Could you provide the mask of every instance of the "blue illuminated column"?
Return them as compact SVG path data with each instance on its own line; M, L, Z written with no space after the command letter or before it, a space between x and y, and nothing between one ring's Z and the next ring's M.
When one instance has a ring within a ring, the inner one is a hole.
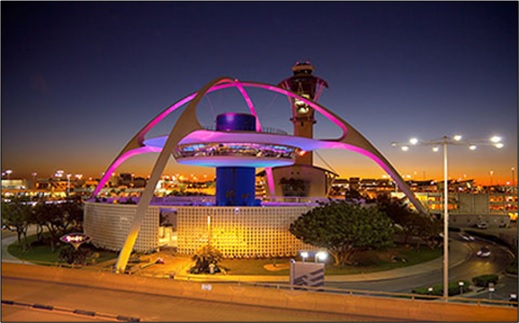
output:
M216 205L221 206L250 206L254 205L255 197L255 167L246 167L226 166L226 167L216 167ZM217 116L216 131L256 131L256 119L253 115L234 113L225 113Z

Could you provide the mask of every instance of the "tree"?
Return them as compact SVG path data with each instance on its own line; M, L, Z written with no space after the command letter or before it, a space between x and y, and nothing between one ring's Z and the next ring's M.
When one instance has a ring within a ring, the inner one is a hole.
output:
M15 197L9 202L1 202L2 220L2 226L4 226L15 229L17 233L18 243L19 247L24 251L28 251L29 245L27 238L27 233L28 227L30 223L32 215L32 206L28 203L27 199L24 199ZM22 242L22 235L24 239Z
M421 221L417 221L419 214L413 211L406 205L402 199L394 198L390 198L389 195L378 195L376 201L376 203L379 209L383 212L401 229L404 239L404 243L408 242L408 238L419 233Z
M42 199L36 205L34 211L34 220L38 225L46 227L50 235L50 240L51 250L54 251L59 240L60 234L61 219L60 212L57 205L53 203L46 203L46 201Z
M381 195L377 197L376 202L379 209L392 219L393 222L401 228L404 238L404 243L407 243L409 237L413 236L417 237L431 248L434 248L437 243L437 238L442 229L442 224L434 218L417 212L410 209L408 205L406 205L402 199L395 198L391 199L388 195Z
M340 266L350 262L352 255L359 251L371 249L379 249L392 246L394 230L390 219L375 207L369 207L347 201L332 201L314 208L302 215L291 224L289 230L296 238L306 243L317 247L324 248L334 257L334 266Z
M42 199L35 206L34 211L33 222L40 226L45 226L50 235L50 239L51 251L55 250L61 236L74 231L82 232L82 226L83 213L82 208L82 202L80 199L72 200L67 200L66 202L58 204L52 203L48 203Z

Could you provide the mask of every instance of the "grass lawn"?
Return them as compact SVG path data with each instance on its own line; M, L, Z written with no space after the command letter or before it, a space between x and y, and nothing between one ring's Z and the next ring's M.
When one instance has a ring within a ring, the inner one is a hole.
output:
M8 246L8 252L13 256L19 259L37 264L43 264L54 265L60 263L59 258L61 248L59 247L52 253L50 245L35 245L32 243L36 242L36 234L28 237L29 244L33 244L29 250L25 252L20 248L17 241ZM93 251L99 253L99 258L96 259L97 264L98 263L112 259L117 258L117 253L108 251ZM86 248L83 246L79 248Z
M326 275L343 275L376 272L382 271L414 265L436 259L442 255L442 248L432 250L426 247L421 247L417 249L404 246L397 246L388 250L370 251L361 252L354 257L353 261L358 262L354 265L347 265L343 267L337 267L333 266L333 260L330 256L326 263ZM225 259L220 262L220 266L228 271L226 272L231 275L289 275L289 264L290 258L275 258L271 259ZM392 262L393 255L406 259L406 262Z
M408 247L401 245L397 245L396 247L385 250L376 250L361 252L355 255L353 259L356 265L347 265L343 267L337 267L333 266L333 258L329 257L326 263L326 275L343 275L374 272L387 270L414 265L432 260L441 256L443 252L441 248L432 250L426 247L414 248ZM272 258L270 259L224 259L219 264L220 267L226 270L228 275L289 275L289 264L290 258ZM23 252L19 247L17 242L8 246L8 252L12 255L20 259L37 264L42 264L55 265L59 263L60 248L58 247L53 253L49 245L33 245L29 251ZM99 253L99 258L96 258L96 263L100 263L117 258L118 253L107 251L93 251ZM398 261L391 261L395 256L406 259L406 262ZM36 242L36 236L34 235L28 237L30 243ZM87 247L87 245L83 245L81 248Z

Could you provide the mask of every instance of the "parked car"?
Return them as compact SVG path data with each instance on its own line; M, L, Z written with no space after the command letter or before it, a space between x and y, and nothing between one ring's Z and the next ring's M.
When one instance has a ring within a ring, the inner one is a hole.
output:
M483 257L485 258L490 256L491 254L491 253L490 249L486 246L484 246L477 252L477 256L479 257Z

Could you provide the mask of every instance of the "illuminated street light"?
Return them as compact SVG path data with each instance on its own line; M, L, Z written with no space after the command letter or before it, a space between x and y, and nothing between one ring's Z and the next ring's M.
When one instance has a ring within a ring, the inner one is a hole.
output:
M7 176L8 181L10 179L10 175L12 172L12 170L7 170L4 172L8 175Z
M443 286L443 297L446 302L448 298L448 276L449 256L448 233L449 214L448 213L448 166L447 147L449 144L462 145L467 145L471 151L475 149L475 144L471 142L471 143L462 141L462 136L458 134L451 138L447 136L443 136L440 140L424 141L419 142L413 137L409 142L414 142L421 145L433 145L433 152L438 152L441 144L443 147L443 159L444 181L444 217L443 215L444 225L443 239L444 253ZM504 146L501 142L502 138L498 136L493 136L490 141L490 145L500 148ZM402 151L408 151L409 147L405 144L401 144L393 142L392 147L401 146ZM481 141L476 141L480 144L489 144L489 143L479 140Z
M308 258L309 254L307 251L303 251L299 253L301 254L300 255L301 257L303 262L305 262L306 258Z
M316 253L315 257L315 261L317 264L318 260L322 262L324 262L327 258L328 255L327 252L323 251L320 251Z
M499 136L494 136L490 138L490 141L494 143L498 143L501 142L502 138Z

